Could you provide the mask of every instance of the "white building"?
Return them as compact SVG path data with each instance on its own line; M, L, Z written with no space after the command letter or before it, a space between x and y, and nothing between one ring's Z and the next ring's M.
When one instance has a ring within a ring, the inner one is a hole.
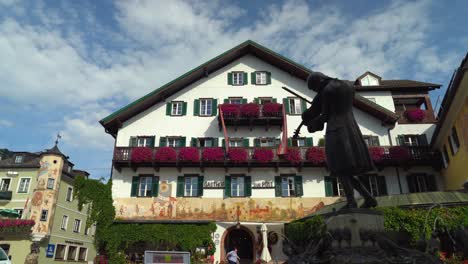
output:
M115 138L115 149L113 163L113 196L117 219L124 221L155 223L171 220L182 222L216 221L217 229L213 236L217 249L215 258L218 262L234 246L240 247L240 257L253 260L257 258L258 227L265 222L270 232L282 233L284 223L311 213L322 207L339 199L341 192L336 180L328 177L327 167L311 154L313 150L320 152L319 143L325 132L309 134L303 129L303 138L288 141L290 150L299 150L300 160L295 164L276 154L284 131L289 139L301 121L301 114L307 106L305 102L280 88L284 86L311 101L315 93L307 88L305 81L310 70L252 41L246 41L101 120L107 132ZM433 168L437 160L426 145L432 136L435 120L428 93L441 85L408 80L385 80L369 71L357 78L362 86L357 86L355 105L355 117L368 144L373 147L379 170L362 177L374 195L389 195L443 189L437 171ZM239 116L231 113L224 103L238 104L257 103L260 108L259 115L243 106ZM284 260L280 239L271 245L272 259ZM286 127L282 112L272 113L266 108L275 108L274 102L281 103L285 109ZM226 154L225 139L229 141L229 149L246 149L247 159L243 160L243 152ZM266 157L273 152L273 159L260 162L258 157ZM254 149L268 150L263 156ZM196 147L196 154L190 153L193 149L186 147ZM247 112L255 117L243 117ZM172 153L170 149L160 147L171 147L177 154ZM414 112L409 119L407 112ZM219 109L223 109L223 119ZM224 133L223 120L226 128Z

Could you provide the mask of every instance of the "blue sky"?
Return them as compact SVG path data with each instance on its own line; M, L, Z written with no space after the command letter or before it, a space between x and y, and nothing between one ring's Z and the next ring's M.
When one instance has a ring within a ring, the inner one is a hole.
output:
M114 142L111 136L105 133L98 121L114 111L222 52L250 38L310 68L340 78L354 79L368 69L386 79L410 79L443 84L443 88L431 94L433 102L444 93L452 73L468 50L468 30L465 19L468 12L468 2L463 0L443 1L225 1L154 1L150 0L130 1L39 1L0 0L0 146L19 151L39 151L52 146L57 132L62 134L60 147L79 168L88 170L94 178L109 177Z

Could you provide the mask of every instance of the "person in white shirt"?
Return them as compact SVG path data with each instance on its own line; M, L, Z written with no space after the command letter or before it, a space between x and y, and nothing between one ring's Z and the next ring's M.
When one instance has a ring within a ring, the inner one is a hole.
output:
M229 264L237 264L240 259L238 255L237 254L237 250L238 252L237 248L234 248L232 251L228 252L226 256L228 260Z

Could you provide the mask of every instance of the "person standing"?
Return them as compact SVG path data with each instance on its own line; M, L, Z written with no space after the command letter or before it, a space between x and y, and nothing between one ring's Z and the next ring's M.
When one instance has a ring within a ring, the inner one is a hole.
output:
M234 249L229 252L228 252L226 256L229 264L237 264L240 259L238 255L237 256L237 251L238 251L236 247Z

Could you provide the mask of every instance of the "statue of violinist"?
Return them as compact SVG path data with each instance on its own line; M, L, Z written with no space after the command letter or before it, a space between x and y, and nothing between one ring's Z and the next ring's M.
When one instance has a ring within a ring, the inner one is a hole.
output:
M317 93L312 103L311 107L302 114L302 122L297 131L299 131L301 126L305 125L310 133L323 130L325 121L327 123L325 141L325 149L328 167L332 177L337 177L342 185L346 196L347 204L342 208L356 208L357 204L354 198L354 188L366 200L360 208L369 208L377 206L377 202L356 176L374 170L374 165L371 159L367 148L353 114L354 87L350 83L329 77L319 72L312 72L308 78L307 82L308 88Z

